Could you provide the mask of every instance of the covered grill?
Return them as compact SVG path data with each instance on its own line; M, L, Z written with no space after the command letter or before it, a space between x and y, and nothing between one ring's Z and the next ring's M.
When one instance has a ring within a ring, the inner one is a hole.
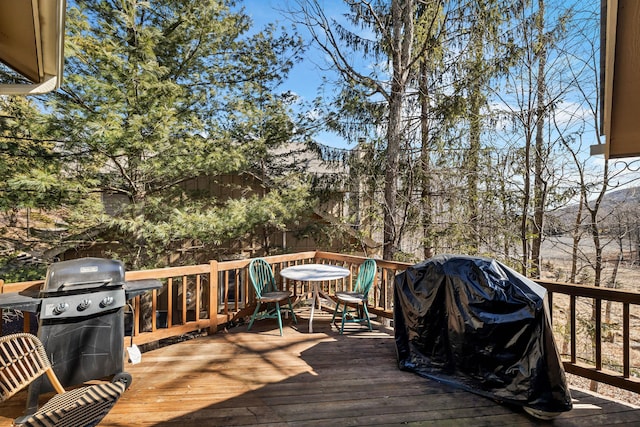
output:
M48 269L44 285L30 288L20 293L0 295L0 308L10 308L37 313L39 318L38 327L38 336L43 343L54 370L64 387L117 374L123 371L124 359L124 310L127 300L148 290L160 288L161 284L156 280L125 282L125 269L121 261L99 258L81 258L52 264ZM27 411L37 408L38 395L54 389L45 377L30 385L27 406Z
M549 418L572 409L572 402L561 359L558 353L551 328L549 307L544 288L495 260L461 255L440 255L408 268L396 276L394 291L394 324L398 366L402 369L503 402L524 407L527 412L539 418Z

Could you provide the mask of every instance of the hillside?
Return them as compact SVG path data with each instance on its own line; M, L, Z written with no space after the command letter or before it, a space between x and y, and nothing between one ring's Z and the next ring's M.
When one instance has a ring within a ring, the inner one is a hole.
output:
M598 209L598 216L602 226L609 227L613 224L622 222L628 227L640 225L640 187L631 187L606 193ZM575 222L579 207L578 201L566 206L559 208L548 213L545 233L548 235L561 235L572 229ZM595 200L590 200L589 204L593 209L595 206ZM583 208L583 216L589 214Z

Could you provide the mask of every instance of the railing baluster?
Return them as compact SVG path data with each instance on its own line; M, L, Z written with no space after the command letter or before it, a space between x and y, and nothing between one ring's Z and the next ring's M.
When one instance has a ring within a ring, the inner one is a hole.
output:
M209 329L209 333L214 333L217 331L218 321L218 300L219 284L218 279L219 267L219 263L213 259L209 264L210 271L209 286L209 305L208 310L210 322Z
M173 278L169 277L167 285L167 328L170 329L173 325L172 319L173 319Z
M630 378L630 305L627 303L623 303L623 374L624 378Z
M229 309L229 299L228 301L229 295L229 271L225 271L223 274L223 279L224 287L223 292L223 296L224 314L228 313Z
M235 274L240 278L244 291L242 295L242 307L243 309L247 307L249 303L249 295L250 291L253 287L250 282L248 269L244 269L242 270L238 269Z
M381 279L379 289L381 294L380 298L383 302L382 308L387 311L388 305L388 296L389 282L388 275L386 269L382 268L380 277ZM376 277L378 277L377 270L376 272Z
M133 303L134 308L133 319L132 332L133 336L138 336L140 333L140 313L141 297L137 295L134 299L134 305Z
M187 281L187 277L183 275L182 280L182 284L181 288L182 294L182 309L181 324L183 325L187 323L187 312L188 308L187 301L188 290Z
M233 284L235 291L235 297L233 300L233 309L236 311L240 310L240 275L239 275L237 270L236 270L234 275L233 276Z
M23 322L24 324L23 331L28 333L31 329L31 318L30 313L24 311L22 312L23 318ZM0 317L1 315L3 313L0 313Z
M595 365L597 370L602 370L602 310L602 299L596 299L595 302L595 352L596 350L595 359Z
M243 271L244 281L246 284L247 291L244 298L245 306L246 307L249 303L250 300L251 302L251 296L255 291L253 290L253 286L250 286L250 278L248 268L245 268Z
M196 277L196 281L195 288L196 286L195 305L195 321L198 322L200 321L200 313L201 297L200 292L201 294L201 275L197 273Z
M576 345L577 340L576 323L576 296L571 294L570 299L570 306L569 310L570 320L570 329L571 327L570 336L570 359L572 364L576 363L577 359L576 352L577 354Z
M152 332L156 331L157 329L157 297L158 293L156 288L151 291L152 301L151 300L152 308L152 317L151 321L152 327Z

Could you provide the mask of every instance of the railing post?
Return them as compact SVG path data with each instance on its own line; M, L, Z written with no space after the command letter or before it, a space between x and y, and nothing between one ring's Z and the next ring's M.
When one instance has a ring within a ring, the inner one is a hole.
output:
M215 259L210 261L209 300L209 317L210 319L209 334L213 334L217 332L218 322L218 263Z

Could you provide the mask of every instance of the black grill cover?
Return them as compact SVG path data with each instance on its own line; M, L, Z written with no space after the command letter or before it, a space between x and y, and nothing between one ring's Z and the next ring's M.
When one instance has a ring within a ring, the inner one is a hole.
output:
M561 361L552 334L545 289L495 260L465 256L443 255L425 261L409 268L395 278L394 304L395 339L399 368L506 403L510 403L546 412L563 412L572 409L571 398Z

